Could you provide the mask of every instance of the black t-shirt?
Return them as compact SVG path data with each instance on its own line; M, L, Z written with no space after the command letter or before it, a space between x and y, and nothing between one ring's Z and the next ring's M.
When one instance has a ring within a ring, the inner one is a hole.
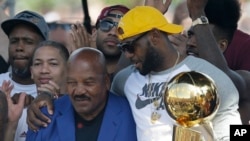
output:
M99 114L99 115L92 120L90 121L88 121L79 116L78 113L75 112L75 125L76 131L75 135L76 137L76 141L97 141L99 133L100 128L102 124L103 114L104 116L105 107Z

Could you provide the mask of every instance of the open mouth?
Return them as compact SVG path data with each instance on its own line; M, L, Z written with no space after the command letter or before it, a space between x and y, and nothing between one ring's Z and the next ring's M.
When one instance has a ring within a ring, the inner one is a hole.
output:
M187 55L199 56L199 54L197 50L196 49L188 48L187 47L187 52L186 50Z
M196 53L187 51L187 55L198 56L200 54Z

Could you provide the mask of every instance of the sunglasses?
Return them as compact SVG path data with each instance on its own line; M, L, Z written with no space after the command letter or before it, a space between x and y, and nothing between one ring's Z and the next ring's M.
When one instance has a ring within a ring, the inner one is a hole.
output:
M118 22L116 22L108 20L100 20L99 22L99 26L98 26L100 29L101 30L104 32L108 32L114 27L118 25Z
M134 40L122 43L118 43L117 45L119 49L120 48L121 51L126 52L126 51L130 53L134 53L135 49L135 43L145 35L149 32L145 32L141 34L141 35L134 39Z

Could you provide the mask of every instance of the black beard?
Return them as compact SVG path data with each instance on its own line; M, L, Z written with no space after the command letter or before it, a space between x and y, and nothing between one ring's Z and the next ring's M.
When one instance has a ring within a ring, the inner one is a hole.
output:
M160 67L162 64L161 65L162 61L162 57L160 57L160 56L156 50L150 45L150 42L147 42L147 50L145 55L145 59L142 65L142 69L140 70L140 74L145 75L149 74L152 70L156 70L155 69Z
M12 72L12 73L21 78L26 79L31 77L31 73L29 69L27 68L21 69L13 68L11 69L13 69Z
M110 55L104 54L106 60L119 60L119 59L121 55L121 52L120 54L112 55Z

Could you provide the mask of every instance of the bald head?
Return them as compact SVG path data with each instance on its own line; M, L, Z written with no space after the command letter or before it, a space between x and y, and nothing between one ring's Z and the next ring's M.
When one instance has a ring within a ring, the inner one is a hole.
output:
M98 68L98 70L104 72L102 73L107 73L106 64L105 58L102 52L94 48L88 47L82 47L84 48L80 48L74 51L69 58L68 63L68 67L77 67L77 64L87 63L94 67Z

